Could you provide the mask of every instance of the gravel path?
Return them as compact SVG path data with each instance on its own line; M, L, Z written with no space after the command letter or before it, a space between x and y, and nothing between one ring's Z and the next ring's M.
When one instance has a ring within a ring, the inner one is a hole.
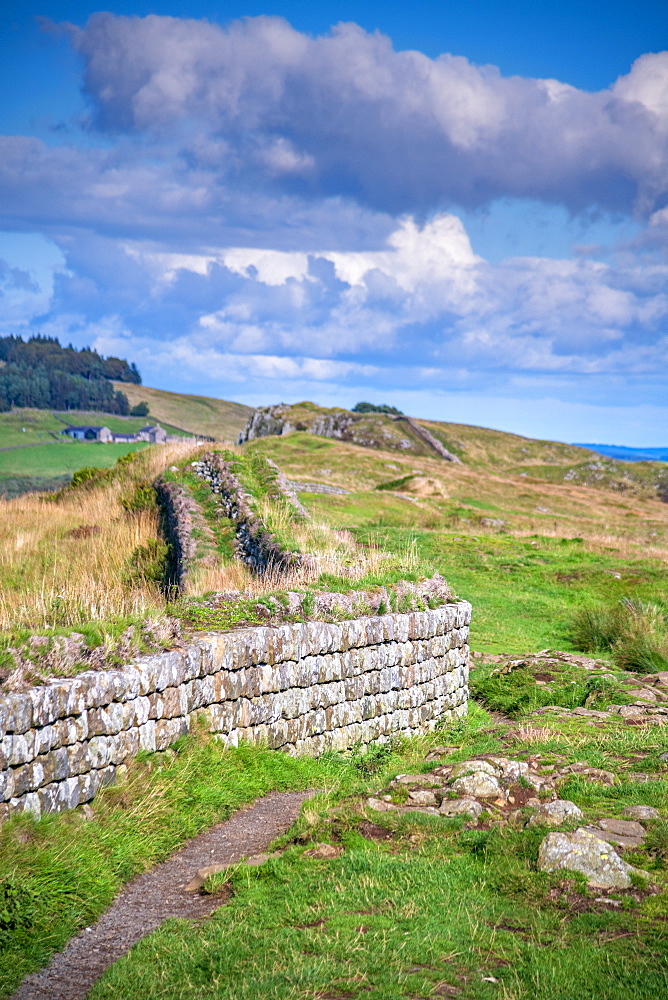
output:
M287 792L270 794L195 838L163 862L130 882L96 924L86 929L71 940L62 952L55 954L46 968L25 978L11 1000L83 1000L104 971L141 939L170 917L203 919L222 904L220 899L185 892L185 887L196 875L198 869L207 865L233 863L264 850L273 839L285 832L298 817L302 804L314 792Z

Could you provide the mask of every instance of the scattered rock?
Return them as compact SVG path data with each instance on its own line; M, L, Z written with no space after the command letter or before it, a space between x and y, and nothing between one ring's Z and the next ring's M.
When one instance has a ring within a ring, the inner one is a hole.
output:
M512 760L508 758L500 757L488 757L487 759L491 764L497 768L497 773L500 773L503 778L511 782L516 782L520 777L529 778L530 771L529 764L524 761Z
M440 806L439 813L445 816L470 815L477 819L483 811L483 806L473 798L462 798L458 799L443 799Z
M615 774L606 770L589 766L584 762L577 762L560 769L560 775L565 776L572 774L580 774L585 775L592 780L611 786L615 784L617 779Z
M631 818L635 820L648 820L658 818L660 817L660 813L656 808L645 805L634 805L628 807L623 810L623 815Z
M481 770L477 770L472 773L467 774L456 779L451 785L452 789L462 796L488 798L486 797L503 798L503 791L497 779L494 775Z
M319 843L315 847L304 852L304 856L316 859L331 859L339 857L343 852L343 847L339 845L338 846L327 843Z
M407 805L413 804L421 806L438 806L439 800L436 795L435 792L429 789L412 789L409 793Z
M281 852L276 852L272 853L261 853L248 857L241 863L246 866L260 866L273 857L279 857Z
M229 868L229 864L214 864L199 869L194 879L185 886L185 892L191 893L198 892L206 880L210 875L217 874Z
M551 825L559 825L566 820L573 819L580 819L583 815L581 811L572 801L558 799L551 802L542 804L539 809L529 821L530 824Z
M642 701L654 702L658 700L655 692L646 686L641 688L628 688L625 693L629 696L637 700Z
M611 713L619 715L623 718L635 718L643 715L645 710L642 706L630 705L614 705L609 708Z
M636 837L630 837L619 835L613 832L607 832L595 826L588 826L581 828L586 832L598 837L599 839L622 849L635 849L642 846L642 838Z
M82 812L85 820L89 822L93 820L95 816L95 814L91 806L87 803L85 803L82 808Z
M579 707L572 710L570 714L577 716L605 719L610 718L610 712L606 711L589 709L583 707Z
M392 780L391 785L418 785L422 787L427 786L441 786L443 781L435 780L433 776L434 772L425 774L402 774L398 775Z
M187 893L198 892L208 877L211 875L217 874L230 868L230 863L226 864L212 864L198 869L196 877L184 887ZM271 858L280 857L281 851L270 853L260 853L249 857L242 861L241 864L252 867L261 865L265 863Z
M442 746L438 746L432 748L425 759L429 762L435 760L440 759L440 757L449 755L457 751L460 748L454 747Z
M385 801L375 797L369 797L366 801L367 806L379 812L383 812L396 810L398 806L390 802Z
M628 888L631 884L630 874L638 870L622 860L615 850L606 842L581 828L572 833L557 832L548 834L541 843L539 850L538 866L540 870L547 871L565 870L580 872L586 876L591 887L600 888Z
M597 821L596 825L607 832L616 834L620 836L642 838L646 835L646 830L639 822L614 818L602 818Z
M451 776L456 778L474 773L482 772L496 776L500 774L500 769L496 767L488 760L471 760L456 764L452 767Z

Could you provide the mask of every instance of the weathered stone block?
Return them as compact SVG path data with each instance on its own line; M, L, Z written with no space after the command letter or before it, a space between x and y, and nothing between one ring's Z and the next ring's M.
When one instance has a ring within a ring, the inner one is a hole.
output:
M9 693L3 698L6 715L5 731L9 733L23 734L33 727L33 702L29 694Z
M139 735L140 749L150 752L156 751L156 724L155 720L149 720L143 725L139 727Z
M163 719L156 721L155 741L156 739L156 750L160 751L165 750L181 736L186 734L189 730L189 719L185 717L177 718Z

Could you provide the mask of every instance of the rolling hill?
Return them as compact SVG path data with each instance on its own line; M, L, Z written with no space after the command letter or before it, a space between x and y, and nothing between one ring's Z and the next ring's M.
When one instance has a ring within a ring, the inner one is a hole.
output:
M150 417L164 424L167 423L189 433L212 437L218 440L235 441L253 411L252 408L239 403L203 396L176 393L140 385L118 384L114 387L124 391L132 407L143 401L149 404Z
M497 475L502 474L551 483L561 483L594 487L649 499L668 500L668 464L655 461L627 462L600 454L583 447L549 440L540 440L477 426L421 419L410 419L379 413L357 414L342 408L322 408L308 401L297 404L263 407L257 410L245 436L250 440L296 432L300 432L344 442L363 448L391 452L398 456L437 459L443 467L454 464L443 460L418 431L422 428L467 469Z

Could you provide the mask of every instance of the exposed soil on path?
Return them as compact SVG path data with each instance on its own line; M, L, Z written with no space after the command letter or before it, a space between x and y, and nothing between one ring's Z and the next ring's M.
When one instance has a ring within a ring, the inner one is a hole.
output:
M45 969L27 976L11 1000L83 1000L104 971L141 939L170 917L195 920L204 918L221 905L220 898L185 892L185 887L196 875L198 869L208 865L234 863L247 856L261 852L296 820L303 803L314 792L287 792L270 794L195 838L160 864L131 881L97 923L74 937L61 952L55 955Z

